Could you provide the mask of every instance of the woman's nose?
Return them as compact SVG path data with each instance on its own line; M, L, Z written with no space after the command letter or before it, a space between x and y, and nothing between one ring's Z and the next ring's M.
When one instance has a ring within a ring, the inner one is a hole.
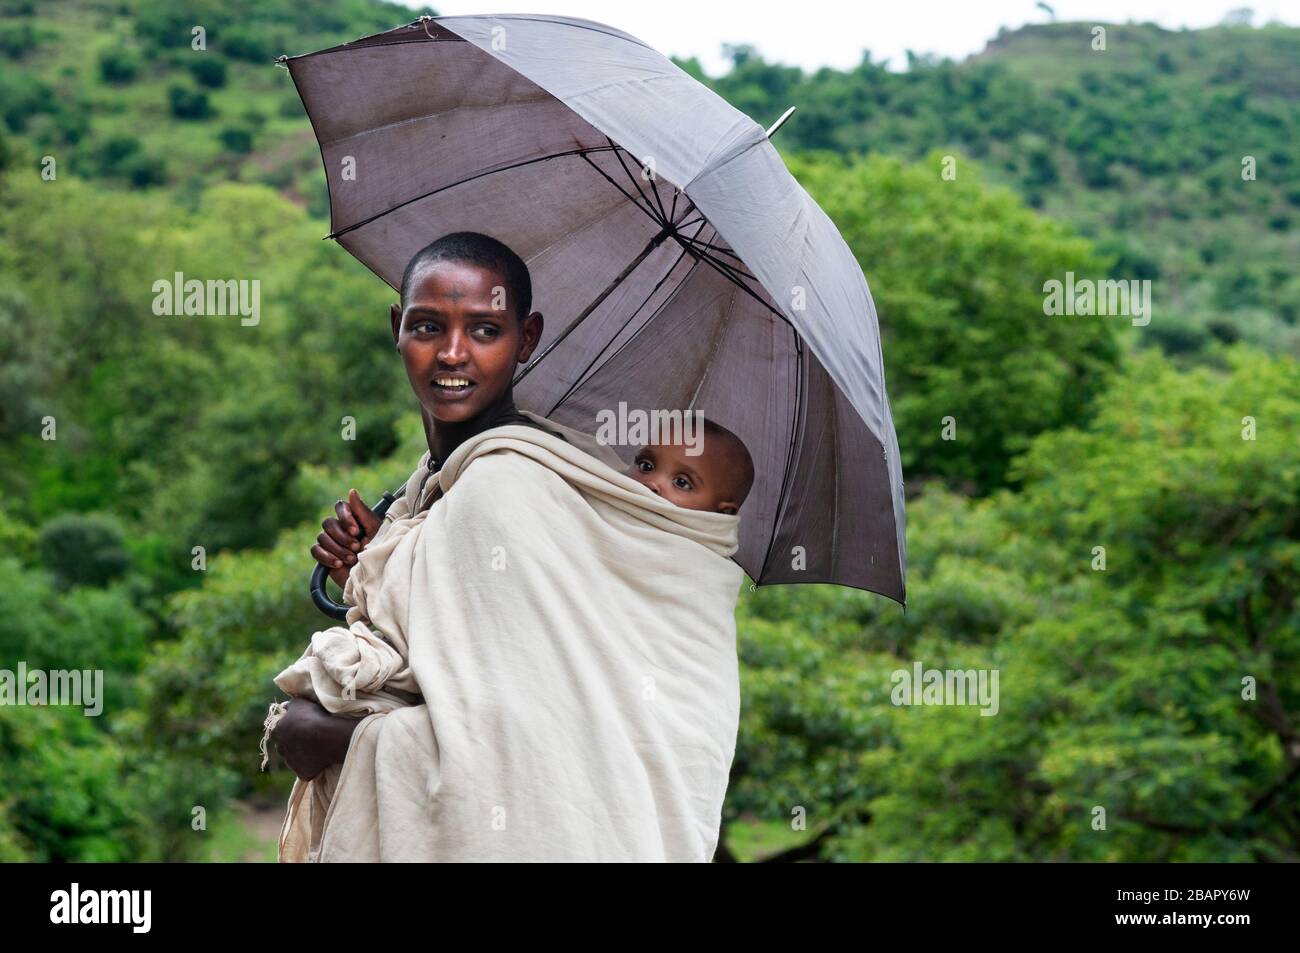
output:
M444 363L453 364L459 364L465 362L466 356L465 337L459 329L452 329L446 336L443 344L438 351L438 359Z

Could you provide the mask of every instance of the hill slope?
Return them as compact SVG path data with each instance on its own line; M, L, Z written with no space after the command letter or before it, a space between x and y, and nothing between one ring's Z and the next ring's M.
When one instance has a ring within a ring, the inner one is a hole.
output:
M1118 278L1152 279L1156 319L1141 340L1176 354L1196 356L1212 338L1239 339L1300 354L1300 278L1287 263L1300 259L1300 181L1293 152L1300 124L1300 30L1279 26L1170 31L1148 24L1108 25L1105 50L1095 50L1091 23L1053 23L1001 33L981 54L960 63L913 56L908 72L892 73L866 56L855 70L805 72L764 61L746 47L735 48L729 74L706 78L693 60L681 64L759 122L770 123L791 103L800 108L778 137L781 149L892 153L915 160L947 154L975 158L985 176L1019 191L1031 205L1093 237ZM231 179L269 184L321 218L328 212L318 153L287 72L273 67L274 56L320 48L406 22L420 11L376 0L334 0L305 9L286 0L188 3L184 15L163 1L71 0L54 8L28 0L2 0L0 32L0 163L35 163L48 154L73 175L121 187L172 187L192 196L203 183ZM205 50L191 48L196 25L204 27ZM1252 165L1253 179L1243 179L1243 161Z

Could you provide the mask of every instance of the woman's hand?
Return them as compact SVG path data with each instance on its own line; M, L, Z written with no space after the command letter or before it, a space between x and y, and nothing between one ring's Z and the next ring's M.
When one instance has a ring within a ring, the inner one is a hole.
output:
M360 719L331 715L321 706L310 699L296 698L289 701L285 713L276 724L271 734L271 739L284 760L300 779L308 782L330 765L341 763L345 760L353 732Z
M341 500L336 503L336 517L328 518L322 522L323 531L310 551L314 559L329 569L329 577L341 588L346 584L352 567L356 564L357 555L373 538L382 522L361 499L355 489L350 489L347 503Z

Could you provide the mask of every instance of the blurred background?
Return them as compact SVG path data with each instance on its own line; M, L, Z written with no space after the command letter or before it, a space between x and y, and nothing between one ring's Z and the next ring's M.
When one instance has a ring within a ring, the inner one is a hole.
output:
M864 592L821 586L747 588L737 610L744 710L718 859L785 861L1292 861L1300 859L1300 253L1300 28L1230 6L1195 28L1060 15L1050 4L1002 3L1002 28L955 35L947 4L918 3L942 44L891 26L887 7L825 21L824 35L865 52L879 36L905 52L832 65L788 65L741 41L677 61L764 127L798 106L774 140L793 172L833 218L861 262L877 304L908 493L909 608ZM291 776L277 757L259 773L261 722L277 692L271 681L324 622L307 600L308 549L335 500L355 485L368 500L404 481L424 447L418 413L389 338L389 290L325 236L329 205L315 139L279 55L308 52L444 11L366 0L60 0L0 0L0 669L103 669L105 711L0 705L0 860L271 860ZM173 276L261 280L261 322L153 314L154 282ZM1152 320L1044 315L1044 282L1066 276L1151 281ZM1000 671L1000 710L892 705L892 671L925 667ZM553 3L548 11L592 16L640 36L637 20ZM738 40L753 14L732 5Z

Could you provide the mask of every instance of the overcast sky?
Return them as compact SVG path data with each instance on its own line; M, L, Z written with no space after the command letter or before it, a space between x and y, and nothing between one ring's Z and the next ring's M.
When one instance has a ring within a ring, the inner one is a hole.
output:
M1050 17L1031 0L856 0L657 0L653 2L581 0L427 0L442 15L524 12L561 14L605 22L642 39L665 54L697 58L709 74L724 72L729 62L721 56L722 43L747 43L757 47L766 59L812 70L824 65L845 69L859 64L863 48L871 50L874 62L888 57L895 69L905 62L905 49L958 58L980 51L1003 25L1011 29L1029 22L1046 22ZM1251 7L1255 26L1274 19L1292 25L1300 25L1300 0L1265 0L1255 3L1226 0L1057 0L1053 4L1058 20L1098 22L1152 21L1168 28L1209 26L1219 22L1228 10Z

